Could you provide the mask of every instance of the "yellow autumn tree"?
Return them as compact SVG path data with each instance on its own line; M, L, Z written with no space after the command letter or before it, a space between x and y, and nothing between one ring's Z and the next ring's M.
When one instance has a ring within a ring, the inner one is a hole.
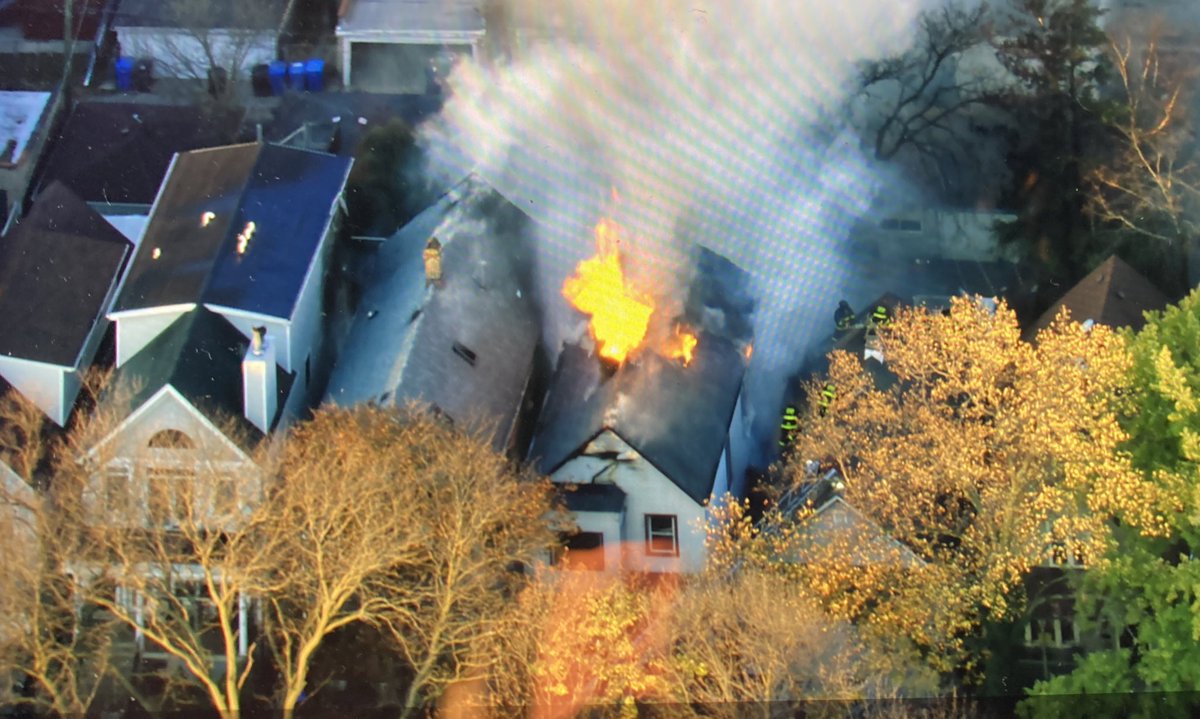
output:
M876 637L904 637L939 669L963 668L965 640L976 633L983 619L1008 617L1021 606L1021 580L1033 566L1071 557L1100 562L1115 519L1151 534L1163 532L1175 503L1136 472L1119 446L1127 437L1117 423L1117 409L1124 400L1130 360L1123 338L1105 326L1084 327L1061 315L1031 343L1023 341L1014 313L1002 302L993 310L971 298L956 298L947 314L902 308L880 334L888 374L867 371L861 358L837 350L831 354L828 378L838 389L834 407L822 417L813 403L783 475L796 490L815 480L804 471L804 460L812 458L835 465L844 479L843 495L853 522L814 541L799 533L800 550L765 547L762 533L748 532L742 547L757 543L759 555L789 556L788 571L799 573L822 596L827 612L858 622ZM778 531L764 535L779 544ZM866 535L873 526L883 538Z

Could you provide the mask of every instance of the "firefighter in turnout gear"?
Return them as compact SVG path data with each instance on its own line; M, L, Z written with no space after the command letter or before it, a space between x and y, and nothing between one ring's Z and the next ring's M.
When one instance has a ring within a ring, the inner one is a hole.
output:
M876 306L872 313L870 320L870 323L875 326L885 326L890 323L891 317L890 310L884 305L881 304Z
M838 332L842 332L851 329L854 323L854 311L846 300L841 300L835 314L835 327Z
M824 387L818 400L818 414L824 418L831 407L836 397L836 386L832 383L827 383Z
M785 407L780 426L781 433L779 443L781 450L786 450L795 441L799 426L799 419L797 410L795 406L789 404Z

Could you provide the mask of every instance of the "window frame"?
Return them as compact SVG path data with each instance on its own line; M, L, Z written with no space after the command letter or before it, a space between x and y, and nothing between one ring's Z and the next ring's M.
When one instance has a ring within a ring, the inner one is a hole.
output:
M652 514L646 513L644 517L645 541L645 552L647 556L660 557L679 557L679 549L678 516L673 514ZM668 520L670 524L670 533L671 547L669 551L655 548L655 540L663 540L667 535L667 530L662 528L654 529L651 524L657 520Z

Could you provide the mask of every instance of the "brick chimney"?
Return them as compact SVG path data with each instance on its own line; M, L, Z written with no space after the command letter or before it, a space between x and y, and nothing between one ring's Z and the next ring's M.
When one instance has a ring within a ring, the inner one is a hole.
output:
M275 349L273 343L266 335L266 327L253 327L251 343L242 362L244 414L248 421L265 433L269 431L277 409L277 374Z

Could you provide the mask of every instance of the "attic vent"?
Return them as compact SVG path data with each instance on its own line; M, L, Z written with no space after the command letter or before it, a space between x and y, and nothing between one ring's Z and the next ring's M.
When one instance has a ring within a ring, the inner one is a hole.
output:
M477 356L475 352L458 342L454 342L452 346L453 352L465 361L472 366L476 365Z

